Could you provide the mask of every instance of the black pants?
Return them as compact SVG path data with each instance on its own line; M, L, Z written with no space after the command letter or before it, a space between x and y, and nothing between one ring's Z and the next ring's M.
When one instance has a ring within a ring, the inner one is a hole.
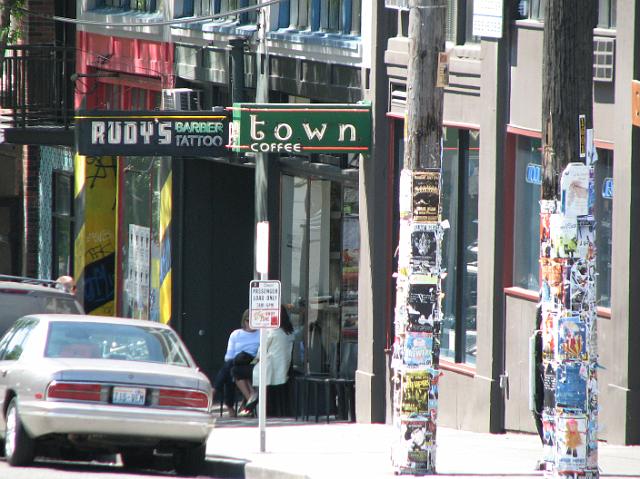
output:
M217 394L224 394L223 402L230 408L234 406L235 393L235 383L231 373L231 370L233 366L233 359L226 361L215 377L214 384Z

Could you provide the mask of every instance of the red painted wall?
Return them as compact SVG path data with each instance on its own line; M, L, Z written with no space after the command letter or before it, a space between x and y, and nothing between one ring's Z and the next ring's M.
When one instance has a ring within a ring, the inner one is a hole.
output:
M77 35L77 48L76 71L80 75L76 83L75 108L92 109L105 108L104 86L109 84L121 86L123 108L127 109L130 99L126 92L129 86L154 91L173 87L174 82L173 67L174 51L173 44L134 38L117 37L79 31ZM82 77L83 74L95 74L117 73L119 76L98 78L92 77Z

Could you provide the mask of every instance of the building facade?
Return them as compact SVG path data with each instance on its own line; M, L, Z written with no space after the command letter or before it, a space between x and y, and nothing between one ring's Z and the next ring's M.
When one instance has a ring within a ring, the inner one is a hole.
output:
M203 370L212 376L222 363L227 337L248 305L248 282L254 278L255 222L266 218L271 222L269 276L282 281L283 302L289 305L296 330L294 365L300 375L321 374L355 380L356 420L369 423L391 420L390 350L393 340L395 250L398 242L398 181L403 162L408 52L408 13L402 1L293 0L258 9L253 2L81 0L77 2L78 19L87 21L78 27L75 94L77 111L209 110L266 96L269 103L371 103L373 140L369 154L269 154L267 160L231 152L208 157L185 153L171 157L108 156L85 157L46 151L63 183L73 169L75 177L74 215L63 209L51 221L74 222L74 266L88 310L170 322L182 335ZM448 0L449 81L445 89L442 207L449 224L444 243L443 317L439 419L442 425L477 431L535 431L528 405L528 338L534 330L538 288L543 9L544 1L504 1L499 38L472 34L478 0ZM616 444L640 444L638 328L634 319L640 306L634 294L638 258L634 241L638 181L634 166L640 149L640 129L631 125L631 81L640 79L640 5L635 0L601 0L594 40L594 124L597 164L598 310L601 438ZM260 40L266 45L268 64L264 71L257 68ZM40 264L64 264L54 253L40 254ZM256 25L265 20L264 41Z
M0 59L0 127L3 133L0 148L3 174L0 183L0 273L10 275L47 278L70 274L73 270L73 219L72 196L69 180L73 174L72 158L73 84L70 78L75 56L74 26L24 14L13 26L21 33L16 42L7 46ZM30 0L23 7L46 15L75 16L75 0L46 1Z
M539 217L541 146L542 46L545 2L504 2L501 38L473 37L474 1L450 1L448 31L449 83L445 90L445 150L443 160L443 216L453 225L445 238L445 257L448 273L443 285L445 295L441 363L445 373L441 383L440 421L445 425L472 430L497 432L503 430L536 431L528 405L529 387L527 342L535 327L535 313L539 287ZM638 77L638 2L613 0L599 3L599 20L594 32L594 131L598 160L595 168L598 265L597 293L598 313L598 348L602 369L599 374L601 437L613 443L637 444L640 439L637 402L638 378L632 366L638 359L633 349L639 333L633 320L637 306L632 295L635 264L632 244L633 222L629 221L635 183L632 166L637 155L638 128L632 128L629 114L632 79ZM393 9L399 25L387 42L385 59L389 89L389 129L397 165L402 160L402 133L408 45L406 11Z

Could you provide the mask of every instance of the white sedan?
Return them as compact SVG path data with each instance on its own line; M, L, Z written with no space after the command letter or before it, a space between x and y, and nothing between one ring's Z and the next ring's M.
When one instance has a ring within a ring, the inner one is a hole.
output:
M169 326L149 321L80 315L40 314L21 317L0 341L0 437L4 442L6 461L13 466L25 466L32 462L36 454L74 457L77 453L102 454L119 453L126 467L150 467L155 454L173 454L175 470L181 474L197 474L203 465L207 438L215 421L211 413L212 387L207 377L199 371L181 340Z

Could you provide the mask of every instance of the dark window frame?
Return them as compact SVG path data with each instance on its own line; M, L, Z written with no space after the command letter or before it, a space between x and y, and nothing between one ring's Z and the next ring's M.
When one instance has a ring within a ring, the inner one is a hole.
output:
M63 275L73 275L74 265L74 244L75 228L74 193L73 188L74 180L71 172L56 169L52 173L52 198L51 213L52 217L51 228L52 260L52 277L56 278ZM67 221L68 225L70 244L68 245L69 257L69 271L60 271L58 267L57 254L59 245L58 234L59 232L58 225L60 221ZM57 178L67 178L69 183L69 212L63 212L59 211L57 203L57 188L59 184Z
M158 11L158 0L98 0L95 8L118 8L124 10L126 10L149 13L154 13Z

